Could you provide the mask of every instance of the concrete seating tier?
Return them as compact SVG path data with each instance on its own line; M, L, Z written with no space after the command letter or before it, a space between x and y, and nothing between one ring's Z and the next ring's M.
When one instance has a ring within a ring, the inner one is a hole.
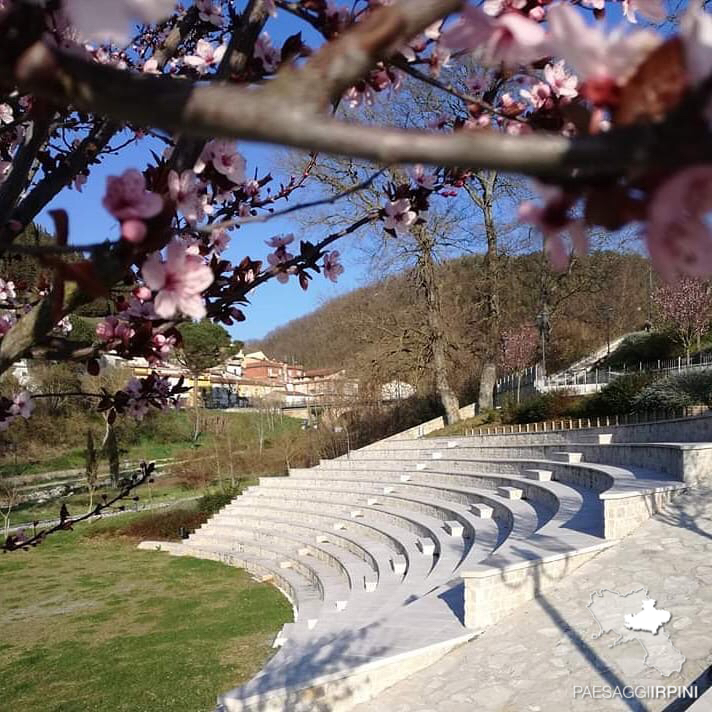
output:
M631 442L631 431L620 437L615 428L603 431L388 440L307 469L292 469L289 477L264 477L179 545L170 545L171 553L206 557L241 567L279 587L295 606L295 623L287 624L275 639L276 653L252 682L219 696L222 710L341 710L366 700L394 682L421 669L556 582L633 529L702 474L712 450L701 442Z

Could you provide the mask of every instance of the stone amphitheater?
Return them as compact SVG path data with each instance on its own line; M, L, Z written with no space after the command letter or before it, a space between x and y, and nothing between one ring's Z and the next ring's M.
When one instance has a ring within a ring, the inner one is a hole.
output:
M175 554L209 558L248 570L254 577L275 584L293 603L296 621L285 625L273 644L279 649L251 682L218 696L219 708L228 712L262 710L346 710L365 702L364 709L393 709L393 703L377 705L378 695L405 678L428 680L428 667L457 650L480 643L486 654L484 633L539 596L560 586L571 574L615 546L680 494L704 486L712 471L712 416L703 416L611 427L572 428L569 422L543 432L494 432L463 437L422 437L439 422L433 422L308 469L292 469L288 477L267 477L241 495L181 544L143 543L144 548L164 548Z

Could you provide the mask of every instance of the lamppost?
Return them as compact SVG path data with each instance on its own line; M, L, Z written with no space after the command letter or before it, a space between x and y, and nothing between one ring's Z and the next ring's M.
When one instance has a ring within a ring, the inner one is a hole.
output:
M542 377L546 377L547 373L546 366L546 352L547 338L551 330L551 321L548 306L544 304L541 311L537 316L537 323L540 331L542 352Z
M607 344L607 355L610 356L611 350L611 324L614 310L612 306L608 305L603 307L603 314L606 326Z

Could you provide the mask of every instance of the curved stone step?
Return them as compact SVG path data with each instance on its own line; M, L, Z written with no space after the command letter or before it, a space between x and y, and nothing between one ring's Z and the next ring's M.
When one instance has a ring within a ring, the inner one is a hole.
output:
M339 490L335 488L323 489L310 489L309 505L317 504L344 513L351 518L353 511L360 511L363 516L357 521L368 520L378 521L384 519L397 523L407 523L417 535L418 543L423 540L432 540L435 544L433 555L427 552L431 549L418 547L421 555L430 559L433 572L437 569L438 575L444 570L449 577L465 554L465 540L458 542L446 536L441 523L448 517L438 518L414 509L438 510L437 506L425 501L411 500L393 495L383 496L384 506L370 507L359 504L363 496L360 491ZM301 489L286 487L272 487L267 490L272 498L276 497L298 504L303 502ZM253 503L262 499L265 495L256 495L250 499L239 497L236 504L249 507ZM455 514L450 508L449 513ZM358 510L353 505L359 505Z

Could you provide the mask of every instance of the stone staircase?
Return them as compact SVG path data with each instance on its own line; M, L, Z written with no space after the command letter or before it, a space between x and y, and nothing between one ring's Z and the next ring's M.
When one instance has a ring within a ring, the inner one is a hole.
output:
M427 666L550 586L642 523L675 495L712 471L712 444L629 442L617 442L615 429L604 431L414 439L390 439L308 469L292 469L288 477L266 477L235 500L178 546L145 542L145 548L160 546L176 554L205 557L243 568L283 590L294 606L295 618L275 639L276 653L253 680L218 697L222 710L345 710Z

